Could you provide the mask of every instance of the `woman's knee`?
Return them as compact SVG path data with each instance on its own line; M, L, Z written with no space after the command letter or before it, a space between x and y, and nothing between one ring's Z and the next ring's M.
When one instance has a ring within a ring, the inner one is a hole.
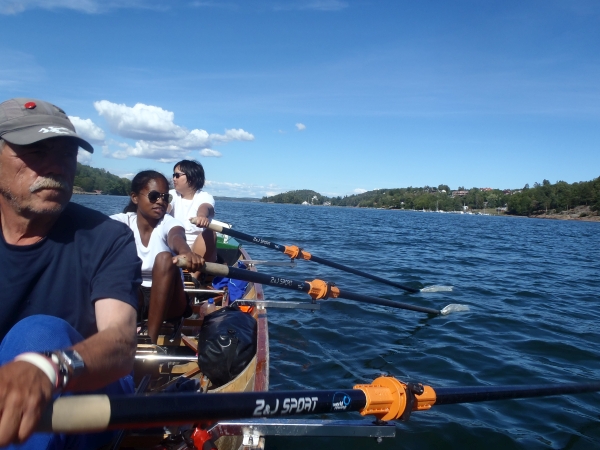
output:
M172 260L173 257L171 253L164 251L166 252L161 252L156 255L153 268L153 274L156 269L162 272L175 267Z

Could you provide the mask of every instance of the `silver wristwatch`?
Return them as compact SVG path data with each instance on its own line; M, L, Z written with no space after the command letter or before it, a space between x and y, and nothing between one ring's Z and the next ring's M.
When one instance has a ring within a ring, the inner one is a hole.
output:
M43 352L48 357L59 367L59 379L58 388L62 389L67 385L69 381L81 375L85 367L85 364L80 354L76 350L70 349L65 350L56 350Z

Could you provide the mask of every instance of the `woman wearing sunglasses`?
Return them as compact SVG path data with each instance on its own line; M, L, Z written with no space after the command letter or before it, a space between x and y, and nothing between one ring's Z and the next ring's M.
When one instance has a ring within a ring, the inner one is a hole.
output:
M180 318L186 311L188 305L180 269L175 264L175 256L182 255L186 257L188 263L187 270L197 271L204 262L202 258L193 252L187 243L183 224L166 213L171 199L168 182L165 176L153 170L139 172L132 180L130 200L123 213L114 215L110 217L124 223L132 229L135 239L138 255L142 262L142 274L143 282L138 295L143 319L147 309L148 325L148 334L154 344L156 343L161 325L164 320Z
M200 163L192 160L183 160L175 164L173 172L173 181L174 189L170 191L173 198L169 210L170 214L184 224L186 236L188 244L196 254L203 256L206 261L216 262L216 237L215 233L206 228L215 214L215 202L212 196L202 190L205 182L205 175L203 167ZM189 220L195 217L197 226Z

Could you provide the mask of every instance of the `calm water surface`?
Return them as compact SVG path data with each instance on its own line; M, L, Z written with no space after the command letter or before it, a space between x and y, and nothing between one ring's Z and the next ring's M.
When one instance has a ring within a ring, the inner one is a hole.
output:
M262 272L309 280L316 278L332 281L344 289L439 309L450 303L468 304L470 311L432 318L419 313L341 300L326 300L315 313L304 311L273 310L269 311L271 390L351 388L354 384L370 382L381 373L389 373L404 381L416 381L436 387L558 383L599 381L600 369L598 313L600 285L600 223L539 220L518 218L264 204L220 201L217 205L217 218L234 224L235 229L285 245L297 245L318 256L342 263L403 283L411 282L454 286L454 292L412 294L306 261L299 261L295 269L263 267ZM409 422L398 423L396 437L377 444L371 439L297 438L268 438L267 449L400 449L600 449L600 393L434 407L430 411L414 413ZM123 197L73 195L73 200L109 214L121 211L129 198ZM265 287L266 299L310 300L305 294ZM245 244L255 259L286 260L282 254L266 248Z

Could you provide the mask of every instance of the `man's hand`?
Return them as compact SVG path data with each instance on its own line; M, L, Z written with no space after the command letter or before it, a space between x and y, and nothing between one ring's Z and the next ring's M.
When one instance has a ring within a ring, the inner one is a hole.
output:
M48 402L52 399L53 387L48 377L41 369L26 361L18 361L6 364L0 368L0 448L12 443L22 443L33 433L42 413Z

